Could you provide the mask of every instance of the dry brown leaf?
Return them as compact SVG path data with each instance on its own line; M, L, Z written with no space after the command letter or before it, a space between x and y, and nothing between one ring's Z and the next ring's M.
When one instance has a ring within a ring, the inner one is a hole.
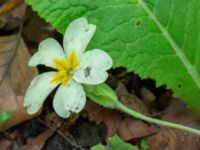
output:
M153 107L154 109L156 97L148 88L144 87L142 87L140 92L141 96L141 99L142 101L145 105L149 112L153 111L152 110Z
M160 127L158 134L154 135L149 138L150 142L150 150L180 150L199 150L200 148L200 136L194 135L194 134L183 131L177 129L173 129L164 127ZM162 119L165 120L182 124L195 128L200 129L200 123L197 118L195 114L190 110L187 107L183 102L184 101L177 100L172 102L164 112Z
M26 10L27 5L24 3L22 3L15 8L15 9L10 12L10 13L13 17L14 18L15 18L21 19L25 16Z
M47 130L41 134L33 140L31 141L27 144L22 147L22 150L41 150L50 136L53 135L54 131L51 129L49 129Z
M86 113L87 111L86 118L87 116L89 120L92 121L96 122L98 124L102 122L104 122L107 128L107 137L113 136L117 131L119 124L121 121L121 117L122 117L120 112L119 111L103 108L101 106L89 101L88 101L86 106L85 109Z
M0 16L0 29L1 29L3 34L13 32L11 31L16 31L16 29L18 29L21 23L21 21L25 15L26 9L26 5L23 3L17 7L13 10L6 14L2 16ZM0 10L1 12L1 7Z
M45 117L45 123L48 127L53 128L59 129L59 131L63 131L64 132L68 130L71 126L75 124L77 119L79 118L79 114L77 114L73 113L67 120L62 118L59 116L54 112L50 113L48 113Z
M156 129L153 125L151 126L146 123L139 120L133 119L135 118L130 118L126 115L116 110L108 109L102 107L92 102L88 102L85 108L85 111L88 113L85 113L85 116L89 118L90 121L93 121L97 123L98 124L102 122L105 123L105 124L107 128L107 138L112 136L116 133L118 133L121 138L126 141L129 140L137 138L149 136L157 131Z
M32 118L35 116L28 115L25 108L22 106L23 98L23 97L30 82L37 74L38 73L36 68L30 68L27 64L30 57L30 55L23 40L23 39L18 40L16 35L12 35L14 36L10 36L0 37L0 46L1 44L0 51L0 85L0 112L7 111L11 112L13 114L13 118L4 125L4 129L6 129L24 121ZM16 53L13 59L13 56L16 49Z
M26 17L28 17L28 21L26 25L23 30L23 37L25 37L26 41L33 43L38 43L43 40L50 37L55 37L54 33L55 34L56 33L54 28L52 27L47 23L43 20L37 15L29 9L27 9L27 13ZM34 49L35 51L35 48Z
M3 140L0 141L0 144L1 150L11 150L11 141L3 139Z
M123 140L127 141L133 139L144 137L148 136L156 132L157 131L155 127L156 126L150 125L149 125L141 120L136 119L132 118L124 118L126 119L122 120L119 126L118 130L118 134Z
M146 107L142 101L133 93L129 93L126 88L124 84L123 83L119 83L116 89L117 94L121 102L128 107L138 112L145 114L149 114L149 113Z
M5 14L9 12L14 9L24 1L22 0L11 0L7 1L4 5L0 7L0 16Z

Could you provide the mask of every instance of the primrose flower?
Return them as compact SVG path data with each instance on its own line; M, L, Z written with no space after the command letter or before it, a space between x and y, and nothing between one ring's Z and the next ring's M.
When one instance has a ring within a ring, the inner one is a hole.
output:
M108 75L106 71L112 67L112 60L110 56L102 50L98 49L93 49L93 50L84 52L88 44L95 32L96 26L92 24L88 24L86 18L78 18L71 23L66 30L64 36L63 44L64 50L56 40L49 38L43 41L39 44L39 48L38 52L33 55L29 62L29 66L36 66L41 64L52 68L57 71L52 71L41 74L34 78L29 87L26 93L23 105L26 107L29 114L33 114L37 112L43 104L44 101L51 92L59 85L60 85L57 90L53 102L53 107L58 115L64 118L68 118L71 112L78 113L82 110L85 104L86 100L86 95L81 84L88 84L92 85L99 84L103 82L107 79Z

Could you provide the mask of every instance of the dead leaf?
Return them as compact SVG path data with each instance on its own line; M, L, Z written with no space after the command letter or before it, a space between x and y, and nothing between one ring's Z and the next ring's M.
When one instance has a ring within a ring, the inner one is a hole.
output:
M4 14L6 15L0 16L0 23L1 35L7 34L6 35L9 33L13 33L13 31L15 32L19 27L21 23L21 21L25 15L26 10L26 6L23 2L22 4L16 6L16 8L8 13ZM0 14L1 12L1 6L0 8Z
M7 111L11 112L13 114L13 118L11 120L4 124L4 129L6 129L24 121L32 118L35 116L28 115L26 109L22 106L23 98L23 97L30 82L37 74L38 73L36 68L32 68L27 65L30 55L23 40L24 39L17 40L17 35L12 35L14 36L10 36L0 37L0 46L1 44L0 51L0 85L0 112ZM16 49L16 53L13 59L13 56Z
M150 135L156 132L156 128L152 125L148 125L148 124L139 120L137 120L133 118L131 118L125 114L122 113L116 110L109 109L101 107L101 106L89 101L86 106L85 108L86 114L85 112L84 116L89 118L90 121L93 121L100 125L101 122L105 123L105 124L107 128L107 138L112 136L116 133L118 133L121 138L126 141L129 140L135 139L136 138L145 137Z
M75 124L77 119L79 118L79 114L72 113L72 114L68 119L64 119L59 116L54 112L50 113L45 116L45 124L49 127L59 129L59 131L63 131L64 132L70 128L71 126Z
M154 133L156 133L157 130L156 130L155 126L151 125L149 125L141 120L135 119L131 117L132 118L126 118L123 120L121 122L118 128L118 134L123 140L127 141L133 139L145 137L150 135Z
M101 124L99 123L104 122L107 127L107 137L113 136L117 131L119 124L120 121L121 123L121 113L119 111L115 110L114 110L103 108L101 106L89 101L88 101L86 106L85 109L87 113L85 114L88 119L97 123L97 124Z
M129 93L126 88L124 84L123 83L119 83L116 89L116 92L118 96L120 101L124 104L131 109L132 109L138 112L145 114L149 114L149 113L146 107L142 101L133 93Z
M31 141L27 144L22 147L22 150L41 150L50 136L52 136L54 132L54 131L55 130L49 129L47 130L41 134L33 140Z
M164 127L160 127L159 132L153 136L149 137L150 143L150 150L175 150L179 149L184 150L199 150L200 148L200 136L180 130ZM195 128L200 129L200 123L198 120L196 115L189 109L187 107L183 102L184 101L177 100L172 102L164 112L164 114L162 118L161 119L177 123L186 125Z
M149 112L150 112L153 110L151 109L155 107L152 107L156 105L155 104L156 97L148 88L144 87L142 87L140 92L141 96L141 99L142 101L145 105Z
M31 10L29 9L27 9L27 14L26 16L28 19L27 23L23 30L23 37L25 37L26 41L33 43L39 43L43 40L50 37L55 37L54 33L55 34L56 33L54 28L52 27L47 23L43 20ZM34 50L36 49L34 48L33 48Z
M1 150L11 150L11 141L3 139L3 140L0 141L0 144Z
M17 6L23 2L23 0L11 0L7 1L4 5L0 7L0 16L5 14L16 8Z
M15 18L21 19L25 16L26 10L27 5L25 3L21 3L19 4L18 4L16 8L9 13L14 17L12 18Z

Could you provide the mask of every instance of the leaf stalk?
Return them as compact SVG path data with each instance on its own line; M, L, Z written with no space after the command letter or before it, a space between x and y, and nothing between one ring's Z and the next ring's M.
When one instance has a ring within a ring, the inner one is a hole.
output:
M154 118L146 116L142 114L131 109L130 109L121 103L119 101L116 106L116 108L138 119L140 119L147 122L155 124L162 126L178 129L192 133L198 135L200 135L200 130L196 129L186 126L179 124L166 121L161 120Z

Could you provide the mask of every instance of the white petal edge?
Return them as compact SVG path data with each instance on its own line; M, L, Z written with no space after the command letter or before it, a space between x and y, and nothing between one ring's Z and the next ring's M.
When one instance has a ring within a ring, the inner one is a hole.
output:
M29 66L36 66L40 64L44 65L48 67L55 68L53 62L54 59L61 58L65 58L65 55L63 49L59 43L54 39L53 38L49 38L43 41L39 44L38 52L35 53L31 58L29 62Z
M33 114L37 112L43 104L44 101L47 97L52 91L54 89L55 89L58 84L54 83L50 83L50 82L52 78L56 73L57 72L46 72L48 73L44 73L37 76L33 79L29 87L28 88L24 98L24 102L23 103L24 107L27 107L27 111L29 114Z
M82 17L83 18L79 18L70 23L68 27L65 32L64 37L63 43L64 49L67 55L73 50L75 50L78 57L79 58L86 48L88 44L95 32L96 28L96 26L92 24L88 24L88 23L87 19Z
M88 51L83 54L80 61L80 66L74 73L73 78L78 82L93 85L103 83L108 77L108 75L106 71L107 70L111 68L113 63L111 57L105 52L99 49L93 49L95 50Z
M64 118L70 117L69 116L72 111L73 112L78 113L84 108L86 101L86 96L82 86L78 83L73 80L71 80L68 86L65 86L61 85L58 89L55 95L53 102L53 106L56 113L60 116Z

